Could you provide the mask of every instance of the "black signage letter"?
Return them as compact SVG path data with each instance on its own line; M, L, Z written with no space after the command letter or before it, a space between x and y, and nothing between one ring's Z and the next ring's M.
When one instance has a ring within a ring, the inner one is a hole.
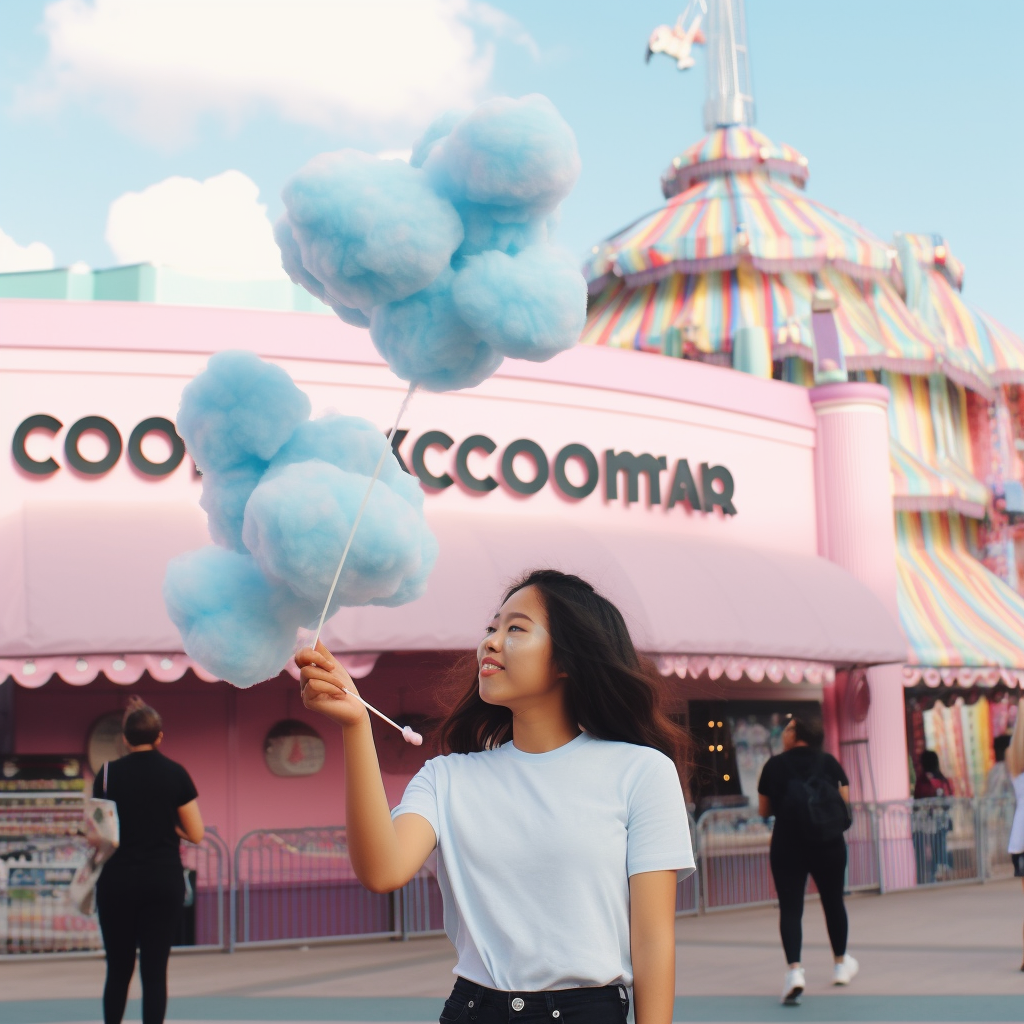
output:
M429 447L439 447L445 450L450 449L454 443L453 439L443 432L434 430L424 433L417 441L413 449L412 460L413 471L423 484L434 489L443 489L451 486L454 482L451 476L445 473L440 476L435 476L425 467L424 456Z
M403 459L399 449L404 440L408 435L409 431L405 429L399 429L394 434L391 441L391 445L392 451L402 471L411 475L410 471ZM385 437L387 436L387 432L385 432Z
M116 427L106 418L95 416L87 416L79 420L68 430L65 440L65 453L68 463L76 470L87 475L101 475L109 471L116 464L122 452L123 445L121 437ZM108 452L103 458L95 462L84 459L78 451L78 443L81 435L88 431L97 431L105 436L108 446Z
M504 451L501 464L501 470L503 478L510 489L519 494L530 495L542 489L549 477L549 468L546 454L536 442L528 439L520 439L511 443ZM516 476L514 464L515 457L520 454L527 454L534 460L536 471L534 479L528 482L523 481Z
M62 423L52 416L45 414L36 414L25 419L15 431L12 444L12 454L18 466L25 471L34 475L47 476L57 471L61 466L51 457L41 461L32 459L28 454L25 446L29 434L35 430L45 430L54 436L62 427Z
M704 511L711 511L714 506L720 506L725 515L736 515L736 509L731 500L734 492L734 483L731 473L723 466L710 467L704 462L701 469ZM722 492L716 491L713 486L714 481L722 482Z
M679 459L677 464L667 503L667 508L672 508L678 502L685 502L695 511L701 511L702 506L700 496L687 460Z
M639 477L641 473L646 474L648 478L651 505L660 504L660 471L667 468L667 460L666 456L656 457L646 453L637 456L627 451L616 453L610 449L605 451L606 497L611 500L618 497L618 473L624 471L627 475L627 497L629 502L639 502Z
M458 449L456 457L456 473L460 481L470 490L483 493L489 492L498 486L497 482L491 475L479 480L470 474L467 463L469 454L478 449L489 455L494 452L497 446L494 441L483 435L472 435L461 443Z
M185 455L185 446L171 421L162 417L151 417L139 423L130 436L128 444L128 455L132 465L143 474L156 477L168 475L178 467ZM144 438L149 432L158 432L164 434L171 446L171 453L163 463L154 463L147 458L142 451L141 445Z
M557 486L568 498L581 499L591 494L598 484L599 470L597 459L585 445L573 443L565 446L558 453L554 462L554 479ZM573 458L579 459L586 468L587 476L586 480L582 485L576 486L569 481L565 471L566 463Z

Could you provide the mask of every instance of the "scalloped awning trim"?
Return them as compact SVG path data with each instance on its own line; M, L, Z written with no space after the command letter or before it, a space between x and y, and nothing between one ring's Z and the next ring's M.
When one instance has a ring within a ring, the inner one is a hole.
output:
M0 658L0 681L10 676L21 686L30 689L40 688L56 675L73 686L84 686L94 681L101 674L117 685L133 685L146 673L157 682L169 683L179 680L190 670L203 682L217 682L220 678L208 672L186 655L179 652L164 653L62 655L56 656L19 658ZM362 679L372 671L379 656L377 652L336 655L353 678ZM291 664L284 670L297 679L299 674L297 667Z
M929 688L960 686L966 688L970 688L976 685L983 688L991 688L1001 683L1011 688L1018 687L1024 688L1024 671L1015 669L994 667L971 667L967 666L938 668L915 665L905 665L903 669L903 681L905 687L913 687L922 683Z
M735 683L745 676L753 682L759 683L766 679L777 684L787 681L795 685L805 682L813 685L832 684L835 680L835 666L827 663L793 659L715 655L681 655L659 654L654 657L659 673L664 676L676 675L681 678L699 679L706 671L712 682L724 676Z

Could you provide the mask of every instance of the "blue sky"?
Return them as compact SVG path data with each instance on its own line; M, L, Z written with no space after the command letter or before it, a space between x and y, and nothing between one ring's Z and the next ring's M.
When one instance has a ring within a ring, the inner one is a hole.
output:
M658 177L673 155L702 136L703 63L681 75L666 57L644 64L645 39L656 24L673 21L684 4L673 0L558 0L414 0L416 12L395 0L116 0L10 0L0 5L0 230L21 246L43 242L59 266L80 260L102 267L150 250L150 237L116 231L137 207L123 205L111 224L117 248L105 241L112 202L174 176L203 180L235 169L254 181L271 220L280 212L279 190L289 174L317 152L351 146L377 151L406 149L434 110L498 93L545 92L576 130L585 170L564 209L558 240L582 257L592 244L660 203ZM1018 43L1024 35L1024 4L1011 0L886 0L747 0L747 16L758 124L770 137L798 147L810 160L808 195L853 217L884 238L899 230L941 232L967 267L965 297L1024 335L1024 202L1022 198L1024 74ZM217 239L207 240L202 203L195 211L196 248L219 254ZM159 13L170 5L185 42L179 46ZM254 192L239 199L239 221L258 209ZM189 61L216 65L193 78Z

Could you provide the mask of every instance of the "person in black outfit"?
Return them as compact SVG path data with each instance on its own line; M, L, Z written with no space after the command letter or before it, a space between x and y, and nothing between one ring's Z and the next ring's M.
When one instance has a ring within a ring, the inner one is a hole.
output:
M822 750L824 735L820 721L792 715L782 734L784 752L770 758L763 767L759 783L759 813L764 817L775 816L770 852L770 864L779 901L781 936L788 965L782 1002L796 1006L805 987L805 977L801 962L802 917L807 879L810 873L819 892L835 962L833 984L848 985L858 969L857 961L846 953L848 922L843 899L847 851L844 836L820 843L808 841L794 812L791 781L805 780L816 772L836 786L844 801L849 802L849 783L843 768L836 759Z
M162 755L157 749L163 739L161 716L137 698L131 700L123 723L124 741L130 753L101 770L94 781L93 796L113 800L117 805L121 844L102 870L96 892L98 914L106 955L107 971L103 997L104 1024L121 1024L137 955L139 951L143 1024L163 1024L167 1001L167 968L171 946L178 929L185 894L184 877L179 851L179 837L198 844L205 834L194 785L185 768Z

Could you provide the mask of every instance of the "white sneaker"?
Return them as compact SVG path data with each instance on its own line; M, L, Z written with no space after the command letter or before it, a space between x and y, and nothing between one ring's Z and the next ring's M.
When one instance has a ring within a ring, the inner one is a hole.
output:
M859 964L857 960L848 954L846 954L841 962L835 964L833 976L833 985L845 986L849 984L859 971Z
M787 971L785 978L782 1000L782 1005L793 1006L799 1005L801 997L805 987L805 972L801 966Z

